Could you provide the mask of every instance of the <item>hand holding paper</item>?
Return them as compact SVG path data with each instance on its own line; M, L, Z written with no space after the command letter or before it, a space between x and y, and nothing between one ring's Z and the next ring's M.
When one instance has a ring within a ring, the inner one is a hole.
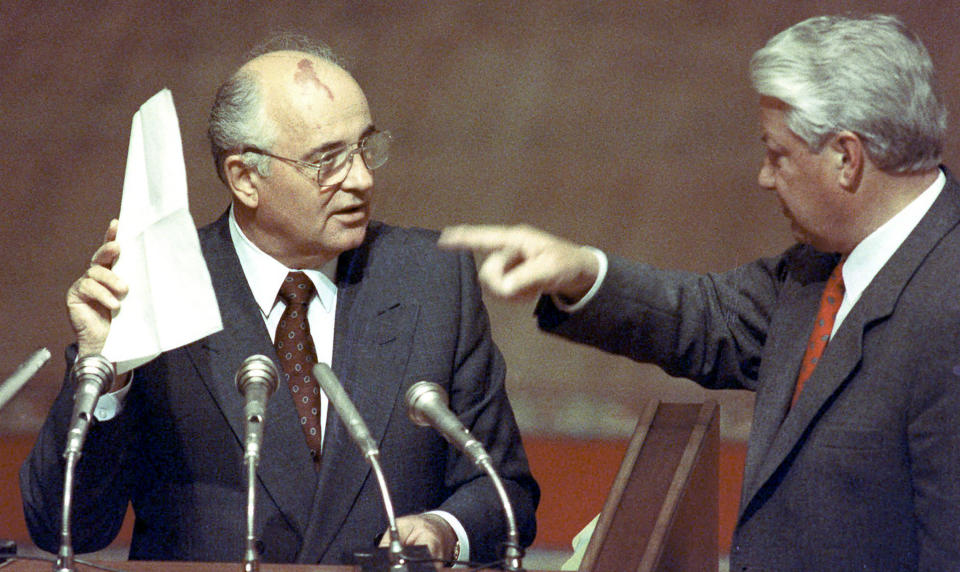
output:
M144 103L133 118L117 235L121 255L112 269L129 287L129 293L123 300L119 311L114 314L102 355L117 363L118 374L128 371L165 351L176 348L221 330L222 324L209 273L202 255L195 226L188 208L186 174L178 124L171 91L164 89Z

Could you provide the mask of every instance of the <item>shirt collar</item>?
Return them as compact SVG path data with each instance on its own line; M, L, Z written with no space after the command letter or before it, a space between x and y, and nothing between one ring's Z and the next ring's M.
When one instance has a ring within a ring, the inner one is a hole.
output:
M268 315L276 303L280 287L287 274L292 271L303 271L314 284L320 302L325 311L330 312L335 304L337 290L335 280L338 258L334 258L318 269L290 269L256 246L241 230L235 218L233 206L229 209L229 227L232 240L246 278L256 301L264 316Z
M845 298L851 298L850 303L854 303L893 254L900 247L927 212L935 201L947 182L944 174L941 170L936 180L909 204L859 243L849 255L842 269L845 292Z

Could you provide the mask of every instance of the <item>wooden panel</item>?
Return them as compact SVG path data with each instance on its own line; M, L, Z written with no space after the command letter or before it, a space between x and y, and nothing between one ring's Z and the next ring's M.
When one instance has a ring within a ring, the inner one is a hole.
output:
M717 538L717 509L718 427L716 403L694 404L662 404L653 400L641 417L579 570L593 572L616 570L716 570L718 561Z

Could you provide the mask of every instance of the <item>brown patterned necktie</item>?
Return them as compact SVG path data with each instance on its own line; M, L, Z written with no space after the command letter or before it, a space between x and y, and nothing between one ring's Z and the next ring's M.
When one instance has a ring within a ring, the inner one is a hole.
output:
M843 262L836 266L828 279L822 294L814 328L809 339L798 377L791 405L795 404L807 379L811 376L830 339L838 310L842 302L845 290L842 275Z
M303 272L290 272L285 279L278 294L287 304L277 328L274 345L298 413L301 427L304 433L315 464L319 463L321 451L320 396L320 387L312 375L312 368L316 361L316 355L307 318L307 306L315 292L314 285Z

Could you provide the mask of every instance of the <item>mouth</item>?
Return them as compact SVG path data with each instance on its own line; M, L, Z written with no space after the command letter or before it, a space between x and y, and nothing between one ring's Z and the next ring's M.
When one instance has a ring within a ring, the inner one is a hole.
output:
M365 220L368 214L369 208L368 203L359 203L359 204L340 209L334 212L332 216L343 222L361 222Z

